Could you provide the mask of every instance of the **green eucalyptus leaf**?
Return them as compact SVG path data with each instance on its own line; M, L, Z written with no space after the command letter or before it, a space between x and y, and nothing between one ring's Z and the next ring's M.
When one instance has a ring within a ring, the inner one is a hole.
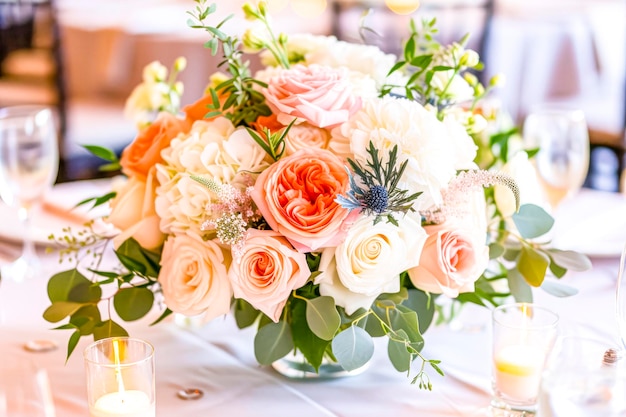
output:
M416 312L406 309L409 311L401 311L400 308L404 306L398 306L398 310L394 311L391 320L391 327L395 332L402 330L407 336L409 341L415 346L418 351L420 351L425 341L419 331L418 318Z
M152 308L154 300L154 294L150 289L142 287L127 287L119 290L113 297L113 303L116 311L121 318L126 321L133 321L144 317Z
M150 324L151 326L155 325L159 323L173 313L173 311L168 308L166 308L163 312L155 321Z
M556 280L551 279L547 279L542 283L541 288L551 295L558 297L567 297L575 295L579 292L576 288L564 284Z
M532 302L533 300L532 292L531 288L519 271L516 268L508 270L507 276L509 288L511 294L517 302Z
M568 270L579 271L584 271L589 270L592 266L590 259L586 255L573 251L569 250L549 249L548 252L554 263L558 264L559 266Z
M68 295L68 300L70 301L82 303L97 303L101 298L102 294L102 290L100 286L94 284L87 279L86 282L81 282L74 286L70 291Z
M407 350L408 337L403 330L399 330L395 335L402 340L397 340L390 338L388 342L387 352L390 360L395 369L400 372L406 372L410 369L412 358L412 354Z
M63 271L52 276L48 282L47 290L49 299L52 303L60 301L69 301L69 295L71 291L75 286L86 283L89 285L93 284L89 280L76 269L71 269L73 270Z
M401 304L416 312L418 318L419 332L421 334L425 333L430 326L433 320L435 312L435 304L434 300L431 296L420 290L414 289L410 289L408 292L408 299Z
M332 350L334 355L338 362L345 370L350 371L357 369L363 366L372 358L374 351L374 344L370 335L363 329L357 326L351 326L338 334L332 341Z
M496 259L503 255L505 251L505 249L503 245L497 242L493 242L489 244L489 259Z
M380 300L391 300L394 304L399 304L403 302L408 299L409 294L407 288L405 287L401 287L400 291L396 293L384 293L380 295L377 299Z
M93 335L95 340L100 340L105 338L114 337L125 337L129 335L127 331L124 328L114 321L110 319L100 323L94 327Z
M521 236L527 239L532 239L543 235L551 229L554 223L554 219L541 207L531 204L525 204L520 207L519 211L513 214L512 218Z
M58 301L53 303L43 312L43 318L49 322L54 323L58 322L73 314L83 306L83 304L77 302L63 301Z
M341 319L335 305L334 298L327 296L321 296L307 301L306 312L306 319L309 327L316 336L324 340L331 340L335 335L341 323Z
M68 341L68 346L67 350L66 363L72 353L75 349L80 339L81 335L80 331L78 330L77 330L73 332Z
M107 148L95 145L81 145L93 155L109 162L117 162L118 160L117 155L111 150Z
M288 323L284 321L280 321L277 323L270 323L259 329L255 337L254 342L255 357L261 365L269 365L275 361L283 357L293 350L294 346L292 338L291 330Z
M321 364L326 351L331 342L318 337L312 332L308 325L306 317L306 311L307 305L306 301L299 299L293 299L291 303L291 328L294 346L298 350L303 354L307 362L317 371Z
M71 324L80 331L81 335L88 335L93 333L95 326L101 322L101 316L100 311L97 306L98 305L90 304L82 307L72 314L70 318L70 324Z
M260 312L256 309L249 303L242 299L236 299L234 303L234 314L237 326L241 329L251 326L256 321L260 314Z
M525 245L522 249L519 259L517 267L521 274L530 285L538 288L544 280L549 263L549 258L541 252L536 250L533 248Z
M564 276L567 272L567 269L563 268L555 263L556 262L551 262L549 266L550 271L552 272L555 277L560 278Z

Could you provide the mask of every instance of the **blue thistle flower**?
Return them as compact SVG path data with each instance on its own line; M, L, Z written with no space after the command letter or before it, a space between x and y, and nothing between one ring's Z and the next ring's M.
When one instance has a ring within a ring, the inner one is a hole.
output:
M374 185L365 193L364 203L367 208L373 211L377 214L381 214L385 212L388 206L388 191L384 186L380 185Z

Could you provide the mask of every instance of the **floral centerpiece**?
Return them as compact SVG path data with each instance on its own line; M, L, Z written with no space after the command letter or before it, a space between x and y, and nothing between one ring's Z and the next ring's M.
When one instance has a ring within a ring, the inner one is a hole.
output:
M82 202L95 205L110 204L110 215L86 225L86 230L55 238L65 245L60 255L74 267L49 279L50 306L43 315L50 322L68 321L57 328L71 330L68 356L82 336L100 338L127 334L119 319L111 315L111 305L122 321L140 320L154 308L164 309L157 323L172 312L209 319L233 313L239 327L257 326L254 350L260 364L269 364L296 350L316 371L326 357L348 370L359 368L373 356L373 337L388 337L391 364L421 386L430 389L428 366L440 373L439 360L422 357L424 334L437 314L446 317L441 298L493 306L510 296L527 301L532 297L531 287L542 287L557 295L571 292L545 275L561 278L568 269L586 269L589 260L575 253L556 250L540 239L552 227L552 218L539 206L519 203L523 193L505 168L514 148L515 130L486 133L493 124L479 102L498 81L494 78L486 89L471 72L483 67L476 52L465 48L465 40L445 46L435 41L435 22L413 23L400 60L372 46L342 42L333 37L274 34L264 2L243 5L244 16L258 24L239 38L223 32L224 21L212 22L216 5L197 0L188 25L207 31L207 48L225 58L197 102L179 108L182 89L175 76L186 64L179 58L170 72L156 61L145 68L143 81L128 99L126 112L138 122L139 134L117 159L114 153L98 147L88 148L111 163L104 168L120 167L128 179L107 195ZM101 268L102 255L112 244L120 265L107 270ZM253 71L243 52L260 53L261 68ZM536 151L516 148L527 157Z

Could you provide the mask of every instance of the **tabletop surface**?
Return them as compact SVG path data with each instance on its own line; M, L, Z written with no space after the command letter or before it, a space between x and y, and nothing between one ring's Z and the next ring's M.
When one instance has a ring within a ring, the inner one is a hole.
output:
M377 340L375 354L368 369L360 375L330 381L293 381L280 376L270 368L258 366L253 353L254 329L238 330L231 316L200 325L179 325L173 320L150 327L150 317L127 325L131 335L147 340L155 346L156 363L157 417L188 415L271 416L292 416L296 410L299 417L316 416L454 416L477 415L490 401L491 343L489 310L468 305L454 324L431 327L426 334L425 358L440 359L445 378L431 372L433 389L430 393L412 385L406 375L395 371L388 360L384 340ZM73 355L65 362L65 348L69 335L67 331L50 330L54 325L43 320L42 313L48 305L46 291L47 277L69 265L58 265L58 254L39 249L45 267L42 276L22 284L5 278L0 284L0 357L24 361L32 361L48 370L58 416L69 417L88 415L82 352L90 341L82 339ZM560 298L549 295L540 289L535 291L535 301L559 313L561 335L578 334L601 340L609 347L618 345L614 299L619 253L607 253L591 256L593 267L590 271L567 274L562 282L579 290L574 297ZM584 191L560 208L561 220L605 197L613 206L624 203L621 195ZM102 187L101 183L82 182L64 186L63 193L69 200ZM48 352L32 353L23 348L31 340L54 340L60 348ZM200 388L205 395L197 400L182 400L175 394L183 388ZM7 252L19 250L17 245L0 241L0 266L8 261Z

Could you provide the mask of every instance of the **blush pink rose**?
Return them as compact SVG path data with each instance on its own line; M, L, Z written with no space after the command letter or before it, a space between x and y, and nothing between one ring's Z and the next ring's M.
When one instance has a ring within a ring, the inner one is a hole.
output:
M249 229L241 258L231 264L228 275L236 298L242 298L271 318L274 322L278 322L284 306L292 291L304 285L311 274L308 268L305 254L297 252L287 240L279 234L270 230Z
M229 312L232 294L231 286L227 276L227 269L230 259L214 241L204 241L198 236L194 234L171 235L165 242L161 258L161 268L158 279L161 285L166 304L172 311L189 316L204 314L207 321Z
M269 79L267 88L263 90L267 104L277 116L278 121L284 125L288 124L295 118L302 119L317 127L327 127L331 128L347 121L351 115L361 108L361 99L352 92L349 71L345 68L332 68L314 64L309 66L297 65L289 69L280 70L277 74Z
M456 297L461 293L474 291L474 284L484 271L489 260L488 247L485 242L485 231L472 233L471 229L463 228L455 223L445 223L440 225L423 227L428 234L427 239L420 257L419 265L408 270L409 276L414 286L422 290L433 293L442 293L450 297Z
M338 194L345 193L349 186L349 178L341 160L330 151L318 149L301 149L292 155L284 157L262 172L257 179L252 194L252 198L270 227L288 239L296 249L302 252L309 252L327 246L336 246L346 234L349 223L359 213L355 210L353 215L335 201Z

